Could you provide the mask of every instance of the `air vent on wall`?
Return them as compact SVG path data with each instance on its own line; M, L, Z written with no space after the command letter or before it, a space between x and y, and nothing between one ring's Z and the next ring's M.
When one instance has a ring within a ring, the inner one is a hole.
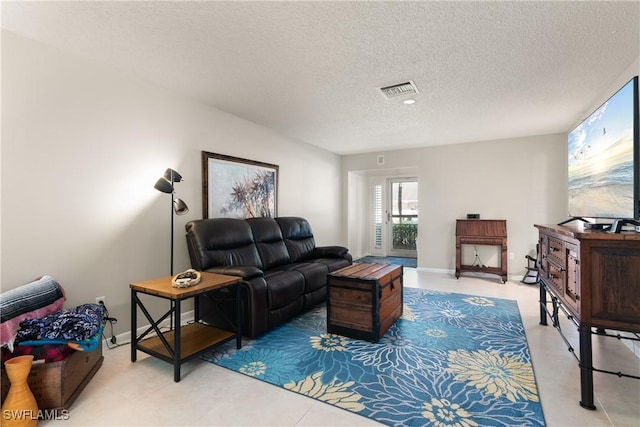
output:
M389 86L379 88L384 97L388 99L390 98L417 93L418 93L417 87L415 85L411 80L407 82L401 83Z

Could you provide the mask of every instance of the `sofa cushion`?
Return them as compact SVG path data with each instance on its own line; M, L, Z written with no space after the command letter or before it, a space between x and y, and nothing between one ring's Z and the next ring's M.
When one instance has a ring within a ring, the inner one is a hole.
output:
M318 304L326 299L326 295L327 275L329 271L328 267L321 263L308 262L310 263L296 263L290 265L290 269L301 273L305 278L304 305L304 311Z
M277 222L272 218L251 218L246 220L249 224L253 234L253 238L261 260L263 269L268 270L281 265L289 263L290 259L283 238L281 230Z
M321 263L305 262L307 263L294 263L281 266L278 270L285 271L295 271L303 275L304 279L304 293L311 292L323 287L327 284L327 275L329 272L327 266Z
M186 225L188 247L193 269L204 271L216 266L242 265L262 268L262 264L254 242L251 228L245 220L228 218L212 218L200 220L190 221Z
M275 219L279 225L290 257L290 262L299 262L307 260L311 258L315 245L315 240L310 225L306 219L298 217L280 217Z
M302 296L304 292L304 278L301 273L294 271L272 271L265 274L264 278L267 284L268 309L272 310L283 307L297 300L302 300Z

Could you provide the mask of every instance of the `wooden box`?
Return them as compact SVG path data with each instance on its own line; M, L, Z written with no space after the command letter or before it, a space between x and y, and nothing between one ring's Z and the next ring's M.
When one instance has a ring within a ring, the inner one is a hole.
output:
M67 410L102 365L104 358L102 354L102 342L95 350L88 352L77 351L62 361L45 363L34 363L28 378L28 384L37 401L39 409L54 410ZM0 372L2 384L1 389L1 397L3 402L11 386L4 368Z
M376 343L402 314L403 308L403 268L399 265L370 264L365 263L357 263L329 274L328 281L327 332L346 336L357 339L364 339Z

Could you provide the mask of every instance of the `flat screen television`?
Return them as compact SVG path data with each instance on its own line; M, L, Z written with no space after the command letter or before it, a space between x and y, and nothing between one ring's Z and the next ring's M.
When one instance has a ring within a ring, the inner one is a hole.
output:
M610 219L615 221L601 227L618 233L624 224L640 225L640 158L638 94L638 76L629 81L568 134L568 211L570 219L561 224L577 219L589 223L589 219Z

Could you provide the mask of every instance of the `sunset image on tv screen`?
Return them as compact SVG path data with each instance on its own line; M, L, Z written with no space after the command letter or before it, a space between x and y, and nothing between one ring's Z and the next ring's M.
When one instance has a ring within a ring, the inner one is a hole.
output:
M568 171L569 215L575 217L634 218L634 142L633 138L634 114L634 87L633 79L594 112L568 135Z

